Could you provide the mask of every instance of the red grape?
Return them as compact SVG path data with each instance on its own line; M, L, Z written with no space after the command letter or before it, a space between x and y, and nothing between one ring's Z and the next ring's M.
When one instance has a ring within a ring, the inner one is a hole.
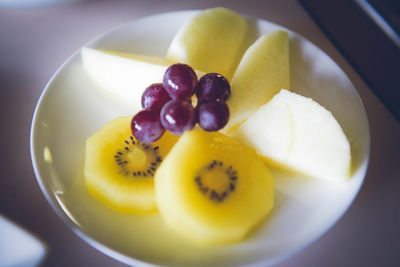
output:
M196 116L200 126L206 131L217 131L223 128L227 123L229 119L229 109L227 105L224 101L217 99L207 99L202 101L197 105L196 110Z
M194 126L196 122L194 109L192 105L186 101L172 100L167 103L163 107L160 114L160 118L162 126L170 132L176 135L180 135L187 130L191 130Z
M151 143L159 139L163 134L165 130L161 124L160 119L159 112L152 110L146 110L141 111L135 115L132 119L131 124L131 129L132 133L138 141L145 143Z
M196 95L199 101L207 98L214 99L220 99L225 101L229 98L230 94L230 85L227 79L223 76L217 73L209 73L200 78L198 83L196 91Z
M146 109L153 109L157 111L160 111L163 106L166 102L170 101L171 99L169 95L161 83L155 83L157 84L153 84L146 88L142 95L141 103L143 108Z
M185 100L190 98L193 95L198 82L196 74L193 69L189 66L185 64L173 64L167 69L164 75L163 80L163 84L170 97L173 99Z

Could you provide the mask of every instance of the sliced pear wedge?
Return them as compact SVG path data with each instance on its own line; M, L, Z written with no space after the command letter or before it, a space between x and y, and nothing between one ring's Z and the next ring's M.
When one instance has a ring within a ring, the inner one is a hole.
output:
M110 51L105 51L88 48L82 48L81 55L83 66L85 70L96 84L117 97L122 102L128 104L133 114L137 112L141 109L141 97L144 90L153 83L162 83L164 74L169 65L175 63L165 58L141 55L129 54ZM199 79L204 73L196 71Z
M227 102L230 109L230 118L228 123L223 130L228 133L230 128L243 121L252 114L257 111L259 107L265 104L276 94L283 88L290 89L289 62L289 37L287 31L278 31L259 37L246 51L233 77L231 84L231 96Z
M236 67L235 64L240 53L246 36L248 26L246 21L239 15L233 11L225 8L212 8L199 13L183 25L178 32L171 43L167 53L166 58L172 61L184 63L189 65L194 68L207 73L214 72L221 74L230 79Z
M229 135L256 149L270 164L300 172L315 178L334 181L347 180L350 174L351 156L350 144L340 125L331 113L319 104L311 99L282 89L272 100L262 107Z

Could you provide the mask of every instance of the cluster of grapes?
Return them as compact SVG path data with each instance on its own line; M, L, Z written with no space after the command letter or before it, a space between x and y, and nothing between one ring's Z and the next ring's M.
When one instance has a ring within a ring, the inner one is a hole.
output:
M223 128L229 120L229 110L225 101L230 97L230 85L226 78L219 74L215 73L208 73L198 80L194 70L189 66L185 64L172 64L166 71L163 78L163 83L153 84L146 88L142 95L141 104L144 109L136 114L131 121L131 129L134 136L140 141L144 143L152 143L161 137L166 130L176 135L181 135L184 131L193 129L197 122L205 131L217 131ZM198 102L195 109L192 105L191 98L195 92Z

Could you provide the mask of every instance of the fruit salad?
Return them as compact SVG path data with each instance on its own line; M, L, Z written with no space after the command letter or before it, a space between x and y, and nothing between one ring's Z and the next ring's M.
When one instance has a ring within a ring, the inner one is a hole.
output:
M289 60L290 40L288 32L280 30L261 36L249 47L245 47L245 39L248 29L246 20L233 11L223 8L213 8L201 12L185 23L174 37L164 58L83 48L81 53L83 65L89 76L101 87L132 106L132 115L114 119L87 139L84 170L86 186L91 195L117 211L141 214L158 213L163 221L171 230L198 244L230 244L244 240L247 235L267 218L274 206L274 180L269 171L270 166L288 169L319 179L330 181L343 181L349 178L351 154L349 142L339 124L329 111L311 99L290 91Z

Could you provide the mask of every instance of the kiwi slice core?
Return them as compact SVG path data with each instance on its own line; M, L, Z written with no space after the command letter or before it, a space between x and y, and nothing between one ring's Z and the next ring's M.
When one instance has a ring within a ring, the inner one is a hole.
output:
M194 180L197 185L198 190L211 201L216 203L220 203L224 201L235 189L238 181L238 173L231 165L225 166L223 162L217 160L213 160L201 169L195 177Z
M159 165L162 161L159 151L159 147L133 140L135 139L131 136L126 141L125 139L122 147L116 151L115 155L114 153L115 162L119 169L119 173L123 174L124 176L137 178L142 177L154 177L154 174Z

